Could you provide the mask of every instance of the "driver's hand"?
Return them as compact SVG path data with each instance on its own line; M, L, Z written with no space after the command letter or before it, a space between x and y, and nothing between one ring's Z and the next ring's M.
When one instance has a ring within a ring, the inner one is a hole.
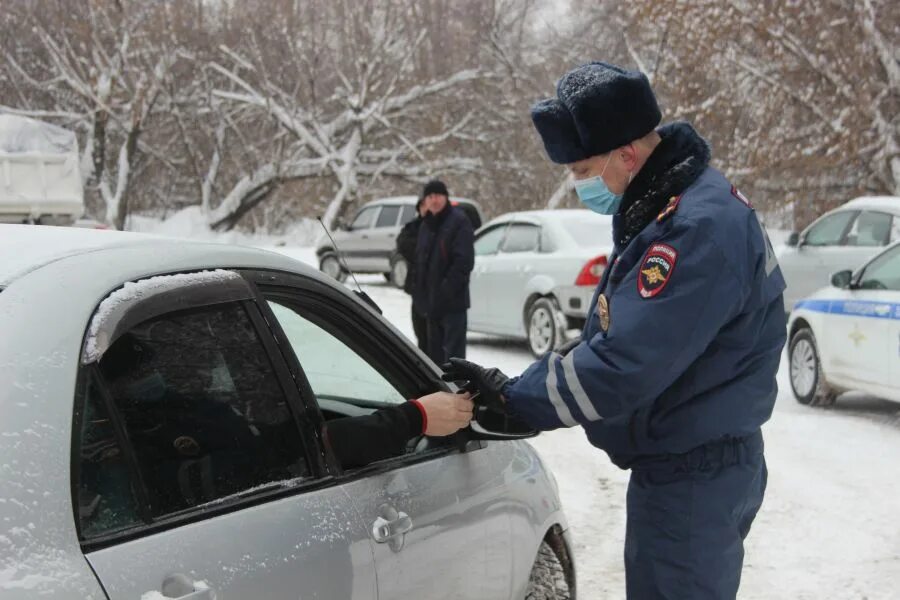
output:
M417 399L419 403L425 412L425 435L439 437L448 436L469 425L473 415L474 404L469 393L436 392Z

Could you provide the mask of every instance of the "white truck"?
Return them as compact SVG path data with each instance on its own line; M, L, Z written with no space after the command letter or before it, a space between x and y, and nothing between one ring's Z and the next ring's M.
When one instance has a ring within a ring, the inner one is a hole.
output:
M9 114L0 114L0 223L29 223L53 225L72 225L84 212L83 187L79 169L79 155L77 141L74 132L45 122Z

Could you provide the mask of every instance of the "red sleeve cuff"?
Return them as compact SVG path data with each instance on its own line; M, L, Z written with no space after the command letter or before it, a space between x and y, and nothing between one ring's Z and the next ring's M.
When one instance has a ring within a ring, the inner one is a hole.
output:
M427 414L423 406L419 401L415 399L411 399L410 402L414 404L418 409L421 414L422 418L422 428L421 433L423 434L426 432L428 423L427 422Z

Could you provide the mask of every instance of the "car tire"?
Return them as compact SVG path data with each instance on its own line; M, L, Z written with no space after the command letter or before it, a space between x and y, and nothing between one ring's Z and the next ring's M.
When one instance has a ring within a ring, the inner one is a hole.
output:
M342 284L346 280L348 275L335 252L325 252L320 258L320 262L319 267L320 271L330 276Z
M801 404L811 406L829 406L835 403L837 392L826 383L814 334L810 328L802 328L791 339L788 358L789 362L789 377L792 390L797 401Z
M562 562L550 545L546 541L542 541L530 574L525 596L525 600L574 600L574 595L568 583Z
M565 328L560 321L564 318L555 299L547 297L542 297L535 300L528 308L525 326L528 345L534 356L539 357L556 348L564 341Z
M395 256L391 262L391 272L384 277L397 288L404 289L404 288L409 271L407 261L401 256Z

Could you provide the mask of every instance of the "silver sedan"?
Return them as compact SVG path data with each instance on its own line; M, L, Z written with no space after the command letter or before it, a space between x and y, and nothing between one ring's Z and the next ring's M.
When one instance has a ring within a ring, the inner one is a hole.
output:
M574 569L567 529L553 477L521 434L491 425L488 415L454 437L413 439L405 454L352 470L341 469L321 431L326 420L361 414L445 387L436 368L370 307L334 281L289 258L260 250L108 232L32 226L0 226L0 478L0 595L5 600L43 598L113 600L297 598L370 599L449 598L574 598Z
M608 257L612 251L612 228L611 217L596 214L586 209L533 211L508 213L491 221L477 232L475 242L475 265L471 278L470 291L472 305L468 315L469 331L526 339L532 352L538 356L554 348L565 340L567 330L581 328L589 311L593 293L607 264Z

